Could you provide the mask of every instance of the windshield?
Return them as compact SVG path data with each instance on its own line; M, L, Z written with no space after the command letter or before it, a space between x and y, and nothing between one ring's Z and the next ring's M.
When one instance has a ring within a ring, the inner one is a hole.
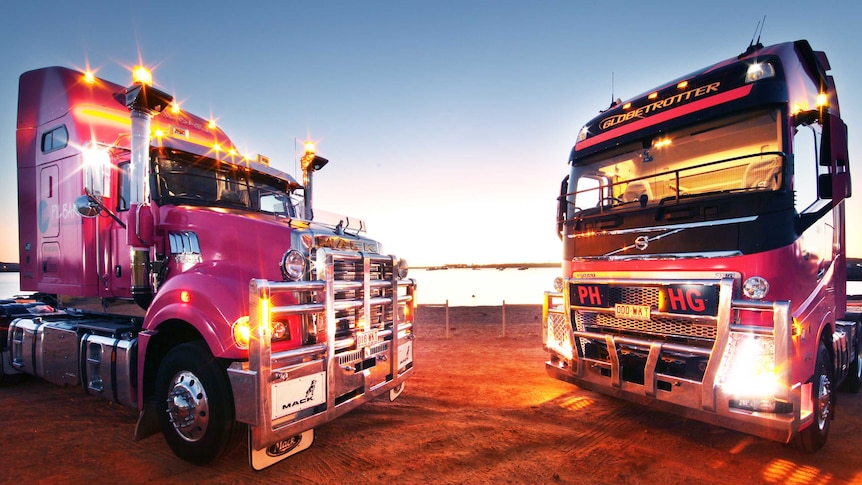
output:
M663 133L654 137L585 159L575 160L567 196L570 219L578 211L594 208L625 207L644 207L667 200L718 192L765 190L778 190L782 185L781 128L778 111L771 110L751 114L739 115Z
M286 181L241 167L206 158L175 152L158 157L155 164L156 196L164 204L184 204L238 208L292 217L296 216L295 203L291 198Z

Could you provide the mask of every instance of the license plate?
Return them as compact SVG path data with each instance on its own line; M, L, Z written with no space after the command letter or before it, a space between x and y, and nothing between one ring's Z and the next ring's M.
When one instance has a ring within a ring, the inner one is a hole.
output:
M404 344L399 345L398 350L398 368L400 369L411 363L413 360L413 348L412 341L408 341Z
M274 384L272 388L272 419L276 419L326 402L326 386L325 373L322 372Z
M616 304L615 304L615 317L620 318L646 321L650 321L650 313L651 307L647 305Z
M358 349L369 347L374 344L378 342L378 330L372 330L365 332L357 332L356 336L357 348Z

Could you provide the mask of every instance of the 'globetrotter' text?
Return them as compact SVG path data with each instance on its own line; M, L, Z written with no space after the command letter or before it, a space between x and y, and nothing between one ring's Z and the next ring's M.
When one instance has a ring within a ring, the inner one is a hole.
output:
M602 130L606 130L626 121L636 118L640 118L653 112L671 107L678 104L686 102L711 93L717 92L720 86L720 82L715 82L710 84L693 89L684 92L649 104L631 111L606 118L601 121L599 125Z

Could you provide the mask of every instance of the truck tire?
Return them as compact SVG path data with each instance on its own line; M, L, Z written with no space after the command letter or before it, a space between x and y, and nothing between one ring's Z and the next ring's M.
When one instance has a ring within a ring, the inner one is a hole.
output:
M811 452L819 450L826 442L834 409L834 395L831 358L825 344L821 341L819 345L811 389L811 398L813 405L814 421L807 427L798 433L794 441L794 446L804 451Z
M10 386L18 384L24 380L26 376L25 374L5 374L0 368L0 387Z
M852 362L849 367L847 376L842 384L841 389L846 392L853 393L858 393L861 388L862 390L862 361L862 355L857 355L856 357Z
M160 365L156 381L156 389L159 408L158 416L161 429L169 446L178 457L191 463L201 465L209 463L235 447L245 435L246 426L236 421L233 400L225 368L210 352L203 342L190 342L178 346L169 351Z
M858 339L862 338L862 326L858 322L858 318L857 316L856 331L856 337L857 341L853 343L856 355L849 366L847 375L841 386L841 390L850 393L858 393L861 388L862 390L862 348L860 348L860 343Z

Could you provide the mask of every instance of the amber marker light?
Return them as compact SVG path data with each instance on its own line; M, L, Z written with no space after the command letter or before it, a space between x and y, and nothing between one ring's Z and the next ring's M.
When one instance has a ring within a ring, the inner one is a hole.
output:
M133 81L143 85L152 86L152 73L146 68L142 66L135 66L132 73L133 75Z
M684 89L686 89L688 86L688 81L682 81L677 84L677 88L681 90Z
M207 124L207 127L212 130L216 129L217 126L215 121L214 119L210 119Z
M189 303L191 299L190 292L187 290L182 290L180 294L180 300L184 303Z
M672 143L671 139L667 138L663 138L655 141L653 146L656 148L660 148L668 146Z
M316 149L315 143L312 141L308 141L304 142L304 149L306 154L314 154Z
M623 110L627 110L631 108L631 103L627 103L623 105Z
M652 92L648 97L649 100L653 100L657 98L658 97L658 93L656 92Z
M248 316L242 316L234 322L232 327L233 337L237 347L244 349L248 349L250 338L250 324Z
M84 74L84 81L88 84L95 84L96 80L95 75L92 71L86 71Z
M826 94L824 93L820 93L817 97L817 105L818 107L822 107L827 106L828 102L828 98Z
M169 109L172 114L179 114L181 111L180 104L175 101L171 103Z

